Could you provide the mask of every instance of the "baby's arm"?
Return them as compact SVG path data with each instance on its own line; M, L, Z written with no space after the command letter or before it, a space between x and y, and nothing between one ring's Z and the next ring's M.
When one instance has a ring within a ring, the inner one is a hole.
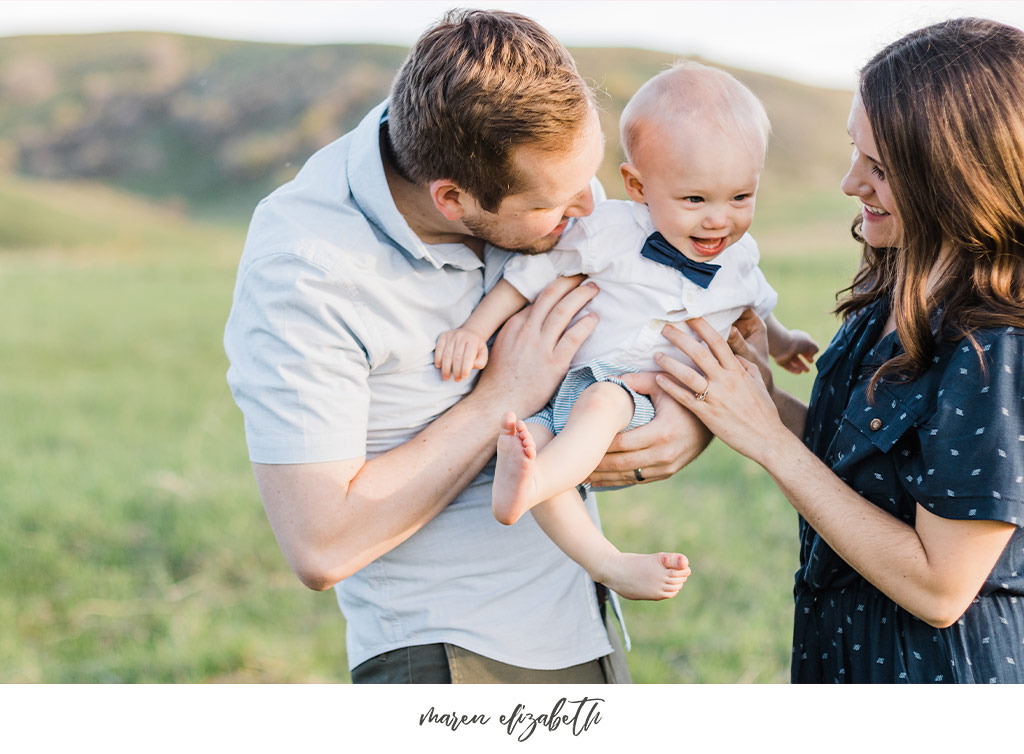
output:
M446 380L452 377L457 381L467 377L473 369L481 369L486 365L488 356L487 341L507 320L527 303L527 299L503 278L483 298L463 325L457 329L446 331L439 336L435 349L435 367L441 369L441 377Z
M767 332L769 351L775 361L788 371L797 374L808 372L810 364L819 349L818 345L808 333L800 330L790 330L786 328L771 313L765 321Z

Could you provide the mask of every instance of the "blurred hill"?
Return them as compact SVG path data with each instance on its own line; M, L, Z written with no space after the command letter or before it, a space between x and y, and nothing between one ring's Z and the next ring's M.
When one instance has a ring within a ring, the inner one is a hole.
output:
M384 97L407 49L376 45L288 45L228 41L159 33L115 33L90 35L0 37L0 172L51 180L83 179L142 194L193 215L234 219L246 218L259 198L292 176L310 154L353 127L367 110ZM762 186L771 198L834 190L849 158L844 132L850 93L805 86L757 73L733 70L765 103L773 123L773 138ZM603 123L609 147L600 175L611 195L621 197L617 121L623 104L642 82L676 59L671 54L631 49L573 48L582 73L602 91Z

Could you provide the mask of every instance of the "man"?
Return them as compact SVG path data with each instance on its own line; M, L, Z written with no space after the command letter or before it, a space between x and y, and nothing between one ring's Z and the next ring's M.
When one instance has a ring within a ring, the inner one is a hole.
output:
M552 248L571 219L588 214L595 203L591 183L604 151L594 100L567 51L535 22L513 13L457 11L423 34L395 79L390 99L370 112L356 129L314 155L293 180L262 201L252 220L225 335L229 384L244 415L251 460L264 506L284 556L306 587L321 590L334 586L347 623L348 654L353 682L624 682L629 677L595 585L529 519L507 528L493 520L490 502L492 461L501 414L510 409L527 416L545 404L595 322L591 316L569 324L597 288L568 279L556 281L503 328L476 383L442 380L432 361L436 336L462 322L498 277L510 252L542 253ZM638 466L650 480L667 477L703 450L684 443L692 417L655 395L659 418L620 442L593 478L596 485L635 481Z

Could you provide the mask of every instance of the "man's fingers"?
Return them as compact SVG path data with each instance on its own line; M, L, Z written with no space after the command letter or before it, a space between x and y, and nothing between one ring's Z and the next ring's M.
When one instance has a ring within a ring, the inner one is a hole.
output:
M559 339L555 347L555 356L560 359L571 360L582 344L597 326L598 318L596 314L591 313L581 319L566 330Z
M759 317L753 309L747 308L742 313L738 319L734 322L734 326L738 329L744 338L748 338L756 332L765 329L764 321Z
M649 396L658 389L654 372L637 372L633 373L626 373L618 377L632 389L637 392Z
M744 338L738 327L735 324L731 329L727 343L732 351L739 356L749 357L751 355L749 343Z
M537 296L530 306L530 316L545 319L556 305L565 297L580 287L580 283L584 280L584 276L578 275L557 278L546 286Z
M547 335L557 337L565 331L571 321L579 312L598 292L597 286L592 283L586 283L573 288L556 300L550 301L543 307L539 308L534 316L543 315L541 331ZM540 296L535 304L540 301Z
M596 470L588 477L587 481L593 488L598 489L610 487L619 487L664 480L671 475L654 466L641 467L633 463L628 469L612 471ZM634 473L636 468L641 468L643 479L637 480Z

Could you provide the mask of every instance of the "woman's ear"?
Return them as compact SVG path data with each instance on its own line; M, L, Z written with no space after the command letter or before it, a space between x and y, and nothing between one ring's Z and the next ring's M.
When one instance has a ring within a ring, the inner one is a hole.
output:
M462 189L449 179L436 179L429 184L429 192L434 205L439 212L448 220L457 222L461 220L467 209L467 201L470 197Z
M646 202L641 175L635 166L630 163L624 163L620 165L620 173L624 182L624 186L628 196L634 201L643 204L647 203Z

